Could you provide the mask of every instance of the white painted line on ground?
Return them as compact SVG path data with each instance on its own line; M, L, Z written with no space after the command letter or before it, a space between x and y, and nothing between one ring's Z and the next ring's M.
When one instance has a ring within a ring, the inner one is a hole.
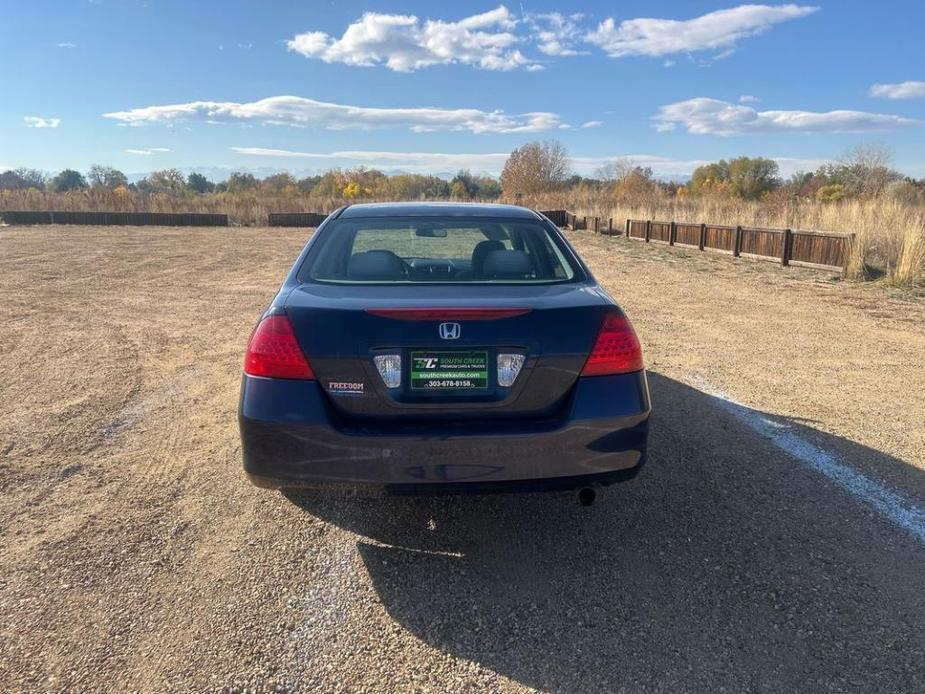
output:
M836 483L851 494L872 507L891 522L910 533L925 545L925 511L900 494L862 474L830 453L801 438L787 426L774 421L761 413L737 402L733 398L706 382L701 376L691 376L690 385L717 399L719 405L726 411L793 457Z
M181 386L198 374L201 369L197 366L193 365L182 370L176 379L167 383L143 398L132 401L123 407L113 420L100 430L104 438L110 439L141 422L149 413L166 403L170 398L180 393L182 389Z

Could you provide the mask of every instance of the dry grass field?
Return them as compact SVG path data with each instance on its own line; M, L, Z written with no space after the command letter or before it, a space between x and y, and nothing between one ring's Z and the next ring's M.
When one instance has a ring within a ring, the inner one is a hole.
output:
M685 222L785 228L853 233L857 237L848 271L853 279L879 279L888 284L921 289L925 286L925 205L904 202L885 196L851 199L835 203L821 203L811 199L775 195L761 201L750 201L728 196L696 196L676 197L650 191L617 198L598 189L578 187L570 189L503 201L526 205L539 210L567 209L579 215L611 218L621 227L627 218ZM270 212L329 212L345 204L362 201L340 197L315 197L296 192L250 191L204 195L141 194L124 190L93 189L61 194L26 189L22 190L0 190L0 210L28 210L222 213L228 215L232 225L260 226L266 224ZM416 197L398 196L383 199L412 199Z
M248 486L241 471L235 412L241 360L249 332L307 238L307 230L21 227L0 229L0 351L5 366L0 399L0 691L522 691L925 691L925 533L925 429L925 301L885 287L841 281L825 273L574 233L571 240L633 320L644 345L655 407L649 464L636 481L606 490L589 510L565 494L394 500L286 496ZM905 525L896 522L864 492L835 482L806 461L835 461L905 499Z
M710 196L667 199L662 196L632 198L620 201L593 193L582 195L573 191L568 194L550 194L526 201L535 209L555 209L564 206L578 214L612 219L619 227L627 218L685 222L844 232L855 234L855 243L847 270L852 279L876 279L897 286L925 288L925 206L908 204L886 198L857 199L831 203L780 197L759 201Z

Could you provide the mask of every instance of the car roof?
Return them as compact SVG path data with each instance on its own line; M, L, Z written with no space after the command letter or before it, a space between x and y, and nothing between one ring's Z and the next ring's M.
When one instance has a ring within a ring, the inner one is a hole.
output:
M350 205L341 211L337 218L402 217L418 216L423 217L491 217L500 218L539 219L539 215L534 211L524 207L512 205L483 203L416 202L394 202L392 203L371 203Z

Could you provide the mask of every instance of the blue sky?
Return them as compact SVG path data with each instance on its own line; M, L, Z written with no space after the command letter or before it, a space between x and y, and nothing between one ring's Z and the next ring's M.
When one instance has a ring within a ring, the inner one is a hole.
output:
M684 176L699 162L744 154L778 158L785 173L831 159L857 143L878 142L892 147L898 169L925 178L925 56L921 44L925 4L911 0L846 0L754 5L700 0L581 2L347 2L116 0L2 1L4 64L0 71L0 167L27 166L52 171L102 162L132 173L174 167L313 170L363 164L388 169L447 172L463 167L498 173L505 153L529 140L555 138L565 143L579 172L589 174L611 157L630 156L667 176Z

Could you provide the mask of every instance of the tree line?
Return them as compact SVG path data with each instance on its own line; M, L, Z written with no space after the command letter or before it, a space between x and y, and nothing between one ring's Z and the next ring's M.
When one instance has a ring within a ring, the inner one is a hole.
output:
M344 199L449 199L516 200L551 192L579 190L620 201L711 196L749 200L805 198L828 202L885 195L913 205L925 201L925 179L917 182L893 169L889 151L873 144L856 147L837 160L812 172L801 172L783 179L777 162L766 158L745 156L698 166L687 183L659 180L651 168L638 166L628 159L615 159L588 178L572 173L568 151L558 141L530 142L514 150L506 161L499 180L461 170L450 181L433 175L406 173L388 175L374 168L332 169L319 175L296 178L288 173L278 173L259 179L249 172L235 171L226 180L215 183L199 172L185 175L177 169L158 170L131 184L124 173L110 166L93 165L86 174L68 168L49 178L37 170L22 168L0 172L0 190L34 189L56 193L103 189L121 193L169 194L173 196L222 194L267 194Z
M911 204L925 202L925 179L918 180L905 176L893 168L890 151L878 145L860 145L849 150L842 157L811 172L798 172L787 178L781 176L778 162L768 158L743 156L729 160L722 160L697 167L687 183L658 180L651 168L635 165L631 159L617 159L602 167L590 178L570 173L567 150L557 142L536 142L514 150L505 165L501 177L501 188L507 198L583 188L614 199L636 201L651 197L672 198L711 196L748 200L777 199L791 197L815 199L820 202L836 202L847 199L872 198L884 195Z
M436 176L409 173L388 175L380 171L363 167L352 169L335 168L319 175L297 178L288 173L278 173L259 179L249 172L233 171L227 179L216 183L200 173L192 172L185 176L179 169L158 170L131 184L123 172L110 166L93 165L86 174L68 168L50 177L35 169L19 168L0 173L0 190L18 190L33 189L55 193L66 193L88 190L108 190L124 193L134 192L151 194L192 195L258 193L351 199L385 198L390 199L497 199L502 193L499 182L493 178L474 174L467 170L460 170L450 181Z

